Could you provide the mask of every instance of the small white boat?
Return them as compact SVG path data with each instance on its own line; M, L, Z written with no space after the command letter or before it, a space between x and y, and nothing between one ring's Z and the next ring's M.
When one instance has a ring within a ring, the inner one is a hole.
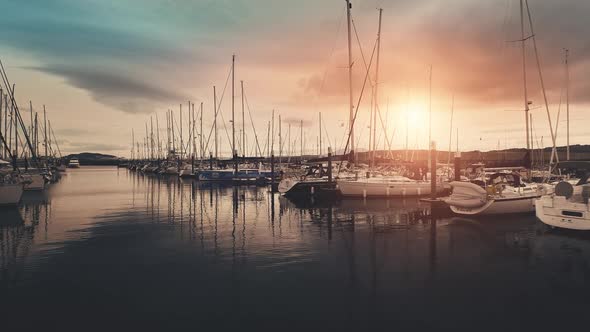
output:
M76 158L70 160L67 167L70 168L79 168L80 166L78 159L74 159Z
M491 215L504 214L531 213L535 211L535 200L552 189L546 185L521 183L519 175L512 173L496 173L490 177L490 184L454 181L450 183L452 190L452 194L443 201L449 205L452 211L457 214L468 215Z
M590 163L586 162L563 162L558 166L586 170L586 175L582 176L573 186L571 182L563 181L556 185L554 193L542 196L536 203L536 217L548 226L577 230L590 230L590 184L588 180L590 173Z
M431 185L430 181L423 181L413 180L406 177L397 175L393 176L388 176L367 178L355 180L349 179L337 180L338 187L342 195L346 197L399 197L422 196L426 196L431 194ZM441 183L437 185L437 193L444 192L445 188Z

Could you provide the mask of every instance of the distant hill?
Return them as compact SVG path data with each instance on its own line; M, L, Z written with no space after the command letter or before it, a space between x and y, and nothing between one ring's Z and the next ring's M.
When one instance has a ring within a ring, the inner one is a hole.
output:
M78 159L81 165L118 165L120 158L113 155L103 154L99 153L83 152L76 154L71 154L64 157L67 160L74 159Z

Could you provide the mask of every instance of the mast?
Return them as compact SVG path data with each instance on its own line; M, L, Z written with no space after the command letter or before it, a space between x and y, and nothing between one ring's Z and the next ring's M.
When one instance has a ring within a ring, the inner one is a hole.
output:
M197 151L196 148L196 140L195 131L196 121L194 109L194 103L192 103L192 153L193 157L195 156Z
M43 105L44 121L44 154L46 159L48 157L48 153L47 134L47 122L45 105Z
M236 54L232 55L232 108L231 106L232 112L232 157L236 159L237 153L235 141L235 55Z
M526 139L527 152L530 153L530 146L529 125L529 111L528 94L527 87L526 64L526 40L524 26L524 5L523 0L520 0L520 10L521 32L521 42L522 64L523 85L524 95L525 119Z
M303 148L304 150L303 143L303 120L301 120L300 123L300 136L301 138L300 143L301 159L302 161L304 153Z
M351 143L351 153L353 157L353 165L357 163L357 157L355 151L354 121L353 102L352 72L352 58L351 35L351 6L350 0L346 0L347 10L347 26L348 48L348 62L349 90L349 125L350 127L349 132Z
M321 157L322 151L322 119L321 112L319 112L319 150L318 157Z
M406 128L405 147L405 161L408 161L409 138L409 90L407 87L406 100Z
M204 150L203 143L203 102L201 102L200 109L200 136L199 134L200 140L200 147L201 159L202 161L204 155L203 148Z
M175 155L177 152L175 144L175 138L174 121L175 120L174 117L172 109L170 112L171 116L170 118L171 124L172 143L172 148L174 152Z
M281 116L279 113L279 134L278 132L279 138L279 164L281 164L282 160L282 150L283 146L282 139L282 123Z
M376 135L377 121L376 123L377 116L377 112L379 112L378 88L379 84L379 73L380 53L381 33L382 17L382 13L383 9L379 7L379 19L377 39L376 69L375 79L374 102L374 111L372 128L373 130L373 138L371 158L371 167L373 168L375 165L376 141L377 136Z
M153 118L154 117L150 116L150 157L153 161L154 157L154 140L153 123Z
M448 154L447 165L451 164L450 163L451 157L452 135L453 127L454 99L454 95L452 96L451 113L450 121L449 140L449 145Z
M132 127L132 141L131 158L133 160L135 160L135 156L134 152L135 152L134 134L134 130Z
M431 134L432 124L432 65L430 65L429 78L429 123L428 144L428 152L431 148L431 144L432 140ZM429 152L428 155L428 167L432 173L431 166L431 153Z
M246 145L245 142L245 121L244 102L244 89L243 80L240 81L241 85L241 98L242 118L242 156L245 162Z
M214 146L215 158L218 159L218 138L217 119L217 106L216 91L216 87L214 86L213 85L214 103L214 133L215 137L214 142Z
M184 154L183 135L183 128L182 113L183 115L182 109L182 105L181 103L179 108L180 114L180 159L182 159Z
M34 144L34 130L33 125L34 127L33 119L33 115L32 102L30 99L29 103L30 109L30 133L33 137L33 146ZM36 152L32 151L32 157L35 158L35 153Z
M271 125L271 155L274 154L274 139L275 133L274 126L275 122L274 119L275 111L273 108L272 112Z
M566 121L567 119L566 126L567 145L566 150L566 160L570 161L570 125L569 102L569 95L570 97L569 88L569 65L568 61L569 55L569 50L565 49L565 60L566 82Z
M159 122L157 112L156 114L156 132L157 146L157 150L156 159L158 159L159 161L161 154L161 145L159 135Z

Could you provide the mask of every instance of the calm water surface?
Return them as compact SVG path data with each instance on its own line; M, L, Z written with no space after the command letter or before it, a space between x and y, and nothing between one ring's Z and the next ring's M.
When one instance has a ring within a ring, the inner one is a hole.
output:
M417 329L508 330L552 329L585 325L590 299L590 236L572 232L550 231L530 216L491 219L439 218L432 227L429 207L414 200L397 201L391 200L295 203L270 193L266 187L223 187L176 179L144 176L123 169L91 167L68 171L59 183L52 185L46 193L26 193L19 208L0 210L0 328L7 331L41 329L151 329L164 330L187 328L221 330L256 328L279 330L290 328L354 330L391 330L397 327Z

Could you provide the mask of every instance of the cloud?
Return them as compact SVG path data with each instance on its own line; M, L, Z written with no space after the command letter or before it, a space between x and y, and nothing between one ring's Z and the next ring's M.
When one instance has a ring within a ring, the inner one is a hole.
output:
M185 99L184 96L170 89L155 85L129 75L110 73L112 72L95 70L88 68L79 68L71 66L59 65L47 66L31 68L32 69L64 77L70 85L88 91L96 101L123 111L130 113L151 113L157 106L174 101Z

